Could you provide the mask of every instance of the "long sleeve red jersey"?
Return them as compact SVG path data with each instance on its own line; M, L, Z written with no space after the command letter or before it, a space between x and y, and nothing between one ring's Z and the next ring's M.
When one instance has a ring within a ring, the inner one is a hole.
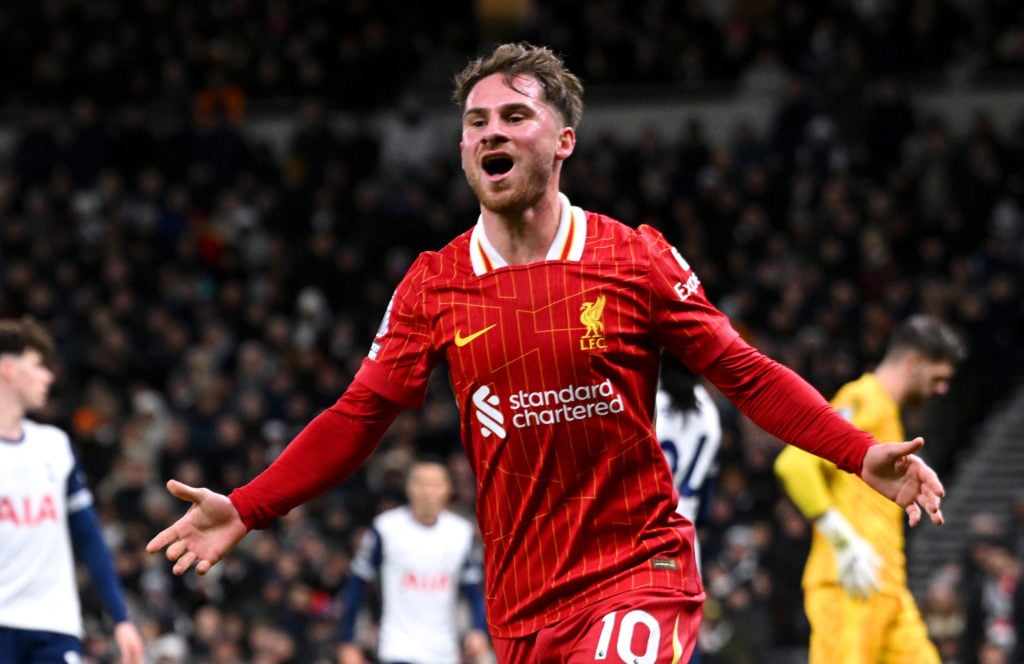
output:
M697 276L679 253L652 227L631 228L612 219L571 206L563 196L561 224L546 261L509 267L488 241L481 222L439 251L422 253L397 288L369 353L349 393L308 427L269 470L230 496L249 527L258 527L344 478L367 457L399 409L421 405L431 371L444 358L460 412L462 441L478 483L477 515L484 542L488 618L495 636L515 637L534 632L597 600L634 587L669 586L700 596L703 592L693 560L693 526L675 512L678 497L652 426L660 351L667 350L713 382L761 427L856 473L873 439L845 423L805 381L743 343L725 315L707 300Z

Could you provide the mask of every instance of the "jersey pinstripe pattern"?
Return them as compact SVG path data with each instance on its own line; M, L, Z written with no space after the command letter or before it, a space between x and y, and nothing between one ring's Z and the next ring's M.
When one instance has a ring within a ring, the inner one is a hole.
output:
M679 587L696 595L702 592L693 563L691 524L674 512L679 499L651 424L661 346L667 348L698 373L737 336L725 316L707 301L692 270L658 232L648 227L633 229L604 216L571 207L563 195L561 223L546 261L509 267L488 242L481 222L439 251L421 254L396 290L385 321L358 378L386 398L409 407L422 403L430 370L444 358L460 411L463 442L479 483L477 514L484 542L488 620L499 637L520 637L566 617L582 606L624 590L657 586Z

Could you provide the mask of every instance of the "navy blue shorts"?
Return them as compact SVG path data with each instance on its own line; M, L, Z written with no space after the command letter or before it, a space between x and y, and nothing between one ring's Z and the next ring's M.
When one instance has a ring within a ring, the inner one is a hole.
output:
M8 628L0 626L0 662L7 664L79 664L82 660L80 639L70 635L44 631Z

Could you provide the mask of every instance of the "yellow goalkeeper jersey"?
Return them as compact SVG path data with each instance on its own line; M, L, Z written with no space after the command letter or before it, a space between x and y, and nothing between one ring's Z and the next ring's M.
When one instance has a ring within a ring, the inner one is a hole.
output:
M775 461L775 471L794 504L809 519L817 518L834 506L861 536L870 543L883 561L879 571L880 593L893 593L906 587L903 508L874 491L857 476L840 470L833 464L788 444ZM883 443L903 441L905 436L898 406L886 392L873 374L867 373L843 386L830 403L853 425L867 432ZM809 556L804 570L803 585L804 589L839 583L833 548L823 536L815 530Z

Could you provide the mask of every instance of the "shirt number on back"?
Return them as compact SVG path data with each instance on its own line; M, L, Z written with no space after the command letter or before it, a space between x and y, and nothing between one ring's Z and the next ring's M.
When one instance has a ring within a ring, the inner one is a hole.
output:
M665 455L674 478L678 478L678 490L683 497L692 496L699 490L704 478L700 477L694 477L695 470L708 437L706 434L702 434L698 439L691 456L689 464L684 473L680 474L680 458L679 447L674 440L668 439L661 441L660 445Z

